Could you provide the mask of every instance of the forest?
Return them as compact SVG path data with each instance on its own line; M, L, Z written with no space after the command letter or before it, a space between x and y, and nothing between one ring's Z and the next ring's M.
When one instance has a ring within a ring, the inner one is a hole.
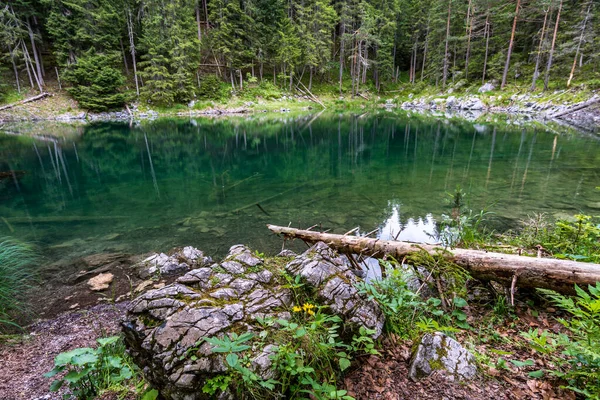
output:
M0 5L0 92L6 97L11 93L29 90L43 92L49 80L65 88L83 108L100 111L121 107L134 99L153 105L170 105L242 91L250 85L271 89L311 91L316 84L326 87L330 95L360 95L361 91L376 93L394 92L398 84L457 90L492 82L501 89L509 85L533 91L564 89L580 84L592 90L600 84L598 65L600 38L597 20L600 15L598 3L592 0L343 0L61 0L4 0Z

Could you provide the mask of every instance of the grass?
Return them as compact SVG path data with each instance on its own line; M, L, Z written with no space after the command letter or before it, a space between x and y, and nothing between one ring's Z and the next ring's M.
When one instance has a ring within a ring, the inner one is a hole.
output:
M25 292L29 289L34 276L32 267L36 259L36 255L32 247L16 240L6 238L0 240L0 332L7 332L21 327L15 322L17 317L27 311L27 307L23 300Z

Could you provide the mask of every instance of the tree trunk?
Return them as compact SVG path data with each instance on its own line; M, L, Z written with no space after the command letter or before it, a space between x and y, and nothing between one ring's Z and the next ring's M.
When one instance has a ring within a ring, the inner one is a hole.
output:
M598 103L600 103L600 99L597 95L593 95L589 100L582 102L573 105L567 109L558 113L551 115L552 118L559 118L565 115L571 114L575 112L586 108Z
M482 84L485 84L485 80L487 68L487 65L489 50L490 26L489 21L489 8L486 17L484 36L486 37L486 41L483 71L482 78Z
M472 0L469 0L469 3L467 17L467 45L465 61L465 79L468 80L469 66L470 57L471 43L473 24L473 15L474 13L472 5Z
M344 58L344 50L345 42L344 38L345 32L345 25L342 21L341 27L340 42L340 57L339 78L339 91L341 96L342 94L342 80L343 76Z
M16 83L18 91L18 93L21 93L21 90L19 76L18 70L14 59L14 54L12 49L8 45L10 54L11 61L15 75Z
M199 42L203 41L202 40L201 24L200 13L200 5L198 1L196 4L196 13L197 33L197 37Z
M559 7L555 24L552 42L548 60L546 70L544 82L544 90L548 90L549 78L550 71L552 66L553 57L555 46L558 30L563 1L564 0L560 0Z
M450 30L451 12L452 0L448 0L448 10L446 30L445 47L444 57L443 64L443 73L442 90L445 90L447 80L448 70L448 60L449 42Z
M515 278L517 287L546 288L565 293L573 293L575 283L580 286L595 285L600 279L600 264L587 263L547 258L535 258L531 257L464 249L449 249L443 250L438 246L398 241L387 241L363 237L323 233L271 225L266 226L276 234L281 234L288 238L297 238L307 242L315 242L322 241L330 246L343 253L357 253L381 258L385 255L390 255L399 260L410 254L424 250L432 255L440 255L468 271L472 277L485 281L497 281L510 285Z
M312 90L313 71L313 67L311 65L309 68L309 82L308 89L311 90Z
M544 20L539 44L538 49L532 82L531 91L535 91L536 87L536 81L539 75L539 65L541 57L541 52L543 45L545 37L545 31L549 9L544 12Z
M139 98L140 93L138 79L136 60L135 53L136 55L135 47L133 31L133 23L130 9L128 10L127 21L128 32L130 44L130 50L132 59L132 63L134 72L134 79L136 87L136 93Z
M424 47L422 64L420 81L421 80L422 82L424 78L424 73L426 62L427 53L428 49L429 38L430 24L430 20L428 16L428 21L426 31L425 43Z
M24 100L14 103L13 103L0 107L0 111L10 109L16 106L24 104L35 101L40 100L46 97L50 96L50 94L45 92L40 94Z
M40 59L35 42L35 40L34 35L29 22L29 17L27 20L27 28L30 39L35 62L36 66L37 75L40 86L43 86L44 84L42 71ZM41 92L41 87L40 90Z
M574 74L576 66L584 36L587 23L590 15L590 11L592 3L592 1L589 1L587 10L585 14L585 17L576 51L576 52L570 74L567 84L567 87L570 87Z
M518 18L519 14L520 4L521 0L517 0L516 8L513 23L509 45L502 79L501 88L502 90L505 86L510 65L510 61L514 44L514 40L517 23Z
M129 77L129 68L126 57L126 52L124 48L123 42L121 38L119 38L120 45L123 58L124 65L127 77L128 75Z

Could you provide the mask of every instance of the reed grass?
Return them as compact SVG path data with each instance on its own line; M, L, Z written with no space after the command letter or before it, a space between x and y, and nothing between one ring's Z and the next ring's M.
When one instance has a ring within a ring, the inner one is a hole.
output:
M0 333L5 333L20 327L16 321L17 318L27 312L28 308L25 301L25 293L29 290L34 279L33 265L36 259L36 254L32 246L16 240L8 238L0 238Z

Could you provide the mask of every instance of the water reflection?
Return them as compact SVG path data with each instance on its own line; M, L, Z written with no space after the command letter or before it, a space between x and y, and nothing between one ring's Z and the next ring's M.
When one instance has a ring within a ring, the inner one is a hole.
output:
M404 223L401 221L400 204L389 204L392 209L392 215L385 220L379 230L378 238L384 240L395 240L419 243L433 244L438 242L438 233L436 223L431 213L427 214L424 219L420 217L415 218L411 217L405 218L406 222Z
M142 252L192 244L216 256L225 253L231 244L245 243L268 252L276 252L282 243L266 231L265 223L306 227L315 225L341 234L359 225L361 233L376 230L380 238L432 243L437 242L436 219L449 210L445 200L458 185L467 193L471 209L491 208L502 225L537 211L554 215L593 212L598 202L600 147L597 140L522 129L518 130L446 120L426 120L386 115L334 115L325 113L297 118L279 118L161 120L136 126L114 123L100 123L78 128L45 125L31 138L0 134L0 235L12 235L41 244L50 259L108 251ZM73 135L62 138L44 136L44 131L74 129Z

